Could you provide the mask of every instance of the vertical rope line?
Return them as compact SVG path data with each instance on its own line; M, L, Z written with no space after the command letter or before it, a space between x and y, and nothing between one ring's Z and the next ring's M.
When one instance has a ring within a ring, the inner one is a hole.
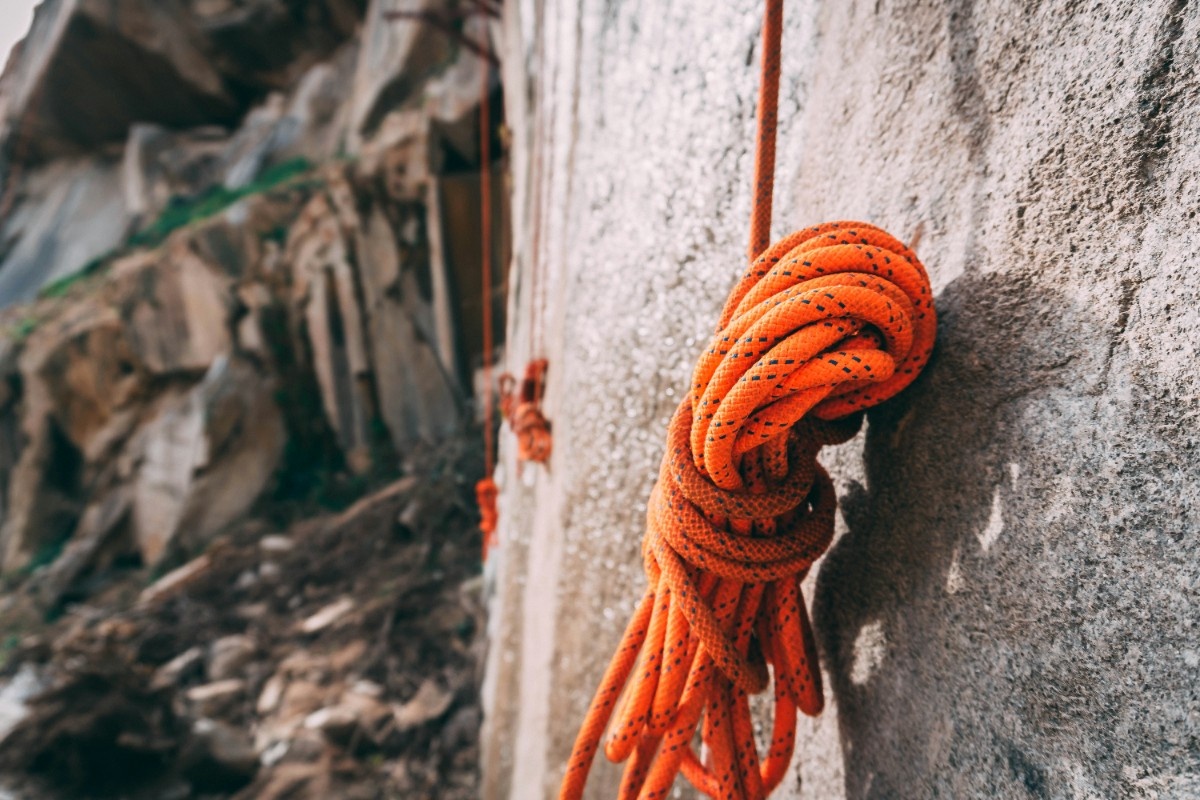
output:
M544 178L544 153L545 137L540 119L535 128L535 157L533 181L534 190L533 227L533 244L530 267L530 284L528 292L529 336L528 351L528 359L533 361L539 354L540 338L538 304L539 300L539 274L541 266L543 208L545 193L543 182Z
M480 94L481 222L481 260L482 290L484 406L484 428L485 464L486 476L491 477L495 467L495 449L493 375L494 338L493 325L492 272L492 206L490 91L490 37L485 29L482 45L484 53L481 57L482 73Z
M783 0L767 0L762 32L762 52L757 119L757 137L755 153L753 192L748 260L752 261L764 252L770 244L778 119L778 104L781 70L781 50L783 19Z

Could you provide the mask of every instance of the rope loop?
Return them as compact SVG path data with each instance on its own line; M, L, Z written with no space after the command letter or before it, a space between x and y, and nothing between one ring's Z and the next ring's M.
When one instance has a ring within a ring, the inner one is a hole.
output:
M737 489L745 485L737 468L740 455L765 445L768 469L778 472L789 431L810 411L817 419L834 420L877 404L896 394L911 382L931 355L936 325L928 276L914 253L884 231L868 223L831 222L798 231L776 243L755 260L732 291L722 314L720 328L695 368L691 394L693 414L689 443L697 466L720 488Z

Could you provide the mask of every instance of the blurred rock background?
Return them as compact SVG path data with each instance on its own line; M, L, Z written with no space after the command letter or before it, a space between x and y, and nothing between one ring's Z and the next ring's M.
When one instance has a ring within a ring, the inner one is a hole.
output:
M494 163L479 163L479 104L485 80L492 120L503 119L499 78L475 49L491 37L494 7L443 0L45 0L0 77L0 566L8 590L0 604L0 628L15 710L0 742L0 771L41 781L27 796L224 797L473 796L478 715L474 649L481 627L472 486L482 469L473 411L473 376L480 359L480 170L493 172L496 288L504 286L508 225L502 123L492 127ZM502 301L497 301L497 341L503 340ZM414 650L415 623L430 643Z

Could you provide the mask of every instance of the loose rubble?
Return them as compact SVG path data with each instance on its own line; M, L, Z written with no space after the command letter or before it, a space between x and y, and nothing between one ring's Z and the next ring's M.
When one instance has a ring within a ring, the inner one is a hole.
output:
M203 555L143 588L144 570L132 573L87 604L69 607L59 620L24 632L2 672L15 702L4 707L6 734L0 741L0 784L19 798L121 797L142 800L301 798L475 798L480 710L478 694L484 623L478 562L480 544L469 488L477 470L474 442L459 439L425 460L420 477L403 478L370 493L350 508L271 530L262 516L245 521ZM414 506L439 509L435 526L400 524ZM12 631L28 610L16 602L0 618L0 626Z

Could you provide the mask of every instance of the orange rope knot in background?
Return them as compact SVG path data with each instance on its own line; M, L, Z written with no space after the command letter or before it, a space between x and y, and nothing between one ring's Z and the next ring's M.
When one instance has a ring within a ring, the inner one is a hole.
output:
M800 584L832 539L836 498L830 477L815 459L821 446L845 442L859 430L861 411L893 396L913 380L931 355L936 325L929 279L913 251L887 233L869 224L841 222L804 229L775 243L755 261L728 298L717 334L695 368L691 390L672 420L659 478L650 499L647 530L641 547L649 586L604 677L578 737L562 787L561 798L579 798L605 729L613 718L605 752L614 761L627 761L620 798L665 798L679 770L696 788L714 797L759 800L780 784L792 756L797 709L814 716L824 705L817 657ZM765 689L773 673L775 714L770 744L763 758L756 749L748 697ZM690 746L698 725L710 753L703 765Z
M493 543L494 535L497 529L498 521L498 508L497 504L499 489L492 477L488 476L476 482L476 497L481 519L479 525L480 530L483 535L483 545L485 553Z
M500 380L501 409L518 440L518 460L544 463L549 459L552 449L552 439L549 422L540 408L545 388L545 377L548 366L546 359L535 359L528 364L519 391L515 391L516 379L510 374L503 375Z

